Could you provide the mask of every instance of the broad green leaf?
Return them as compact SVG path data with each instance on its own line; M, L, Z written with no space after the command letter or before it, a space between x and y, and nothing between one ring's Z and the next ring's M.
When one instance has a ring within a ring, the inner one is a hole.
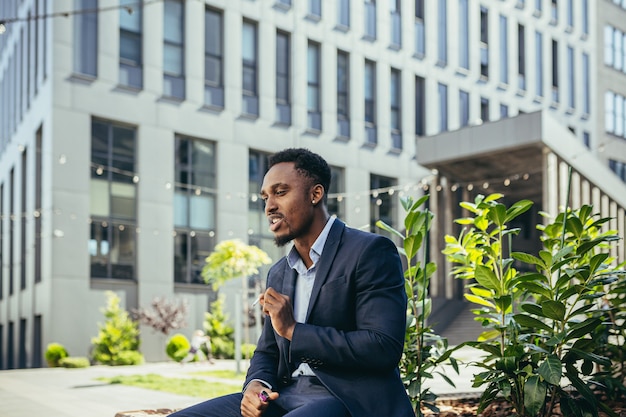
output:
M571 327L567 335L565 340L569 340L575 338L579 338L591 333L597 326L601 324L601 320L597 318L589 318L584 321L576 324Z
M602 243L603 243L603 239L596 239L583 243L577 248L576 252L579 256L585 254L590 251L596 246Z
M520 325L532 329L536 328L551 332L553 329L541 321L537 319L527 315L523 314L514 314L514 320Z
M551 300L546 300L541 303L541 307L545 317L552 318L550 319L561 321L564 319L566 309L565 305L557 301Z
M507 211L505 221L507 223L525 212L533 206L533 202L529 200L520 200L512 205Z
M543 314L543 312L540 306L534 303L522 303L520 306L521 310L522 310L528 313L540 316L544 315Z
M505 196L503 195L505 194L497 193L493 193L485 197L483 201L485 202L489 202L497 200Z
M459 205L463 208L467 210L472 213L476 214L478 213L477 206L474 204L467 202L461 202Z
M551 298L550 290L536 283L532 282L524 282L517 284L517 288L530 292L531 294L538 295L542 296L546 298Z
M404 239L403 245L406 253L407 258L412 259L417 253L422 243L422 235L421 234L417 235L411 235Z
M539 375L531 375L526 381L524 385L524 405L527 415L534 416L540 411L544 404L546 399L547 388L545 382L541 382Z
M597 269L601 267L604 261L609 257L609 253L601 253L594 255L590 261L589 262L590 273L593 275L597 270Z
M585 359L589 361L597 363L604 366L611 366L611 360L607 357L595 354L591 352L586 352L580 349L572 348L570 351L580 358Z
M488 218L500 228L504 226L506 219L506 207L502 204L498 203L488 211Z
M469 287L469 291L473 294L484 298L487 297L491 298L493 296L492 292L486 289L479 287L474 287Z
M500 336L500 331L496 330L488 330L483 332L479 335L479 336L477 340L483 342L481 341L486 341L494 339ZM496 353L499 353L498 347L494 346L492 347L494 348ZM484 347L483 346L483 350L489 351Z
M388 225L383 221L381 220L377 220L376 222L376 226L381 229L382 229L399 237L400 239L404 239L404 235L392 227Z
M476 304L495 309L496 307L494 304L489 301L484 299L484 298L471 294L464 294L464 297L469 301Z
M552 354L548 356L541 364L538 369L538 372L541 377L550 384L559 386L563 372L562 371L562 364L558 356Z
M486 217L482 216L479 216L474 219L474 224L479 230L484 231L486 230L489 224L489 223Z
M521 261L528 264L537 265L541 267L542 269L546 269L546 264L540 259L532 255L526 253L520 252L514 252L510 255L515 259Z
M409 210L404 209L407 211L413 211L417 209L419 207L426 201L429 199L429 195L427 194L418 199L410 208Z
M485 288L490 289L494 291L498 294L500 293L500 282L491 269L482 265L477 265L475 273L475 278L477 282Z
M582 235L584 231L582 222L577 217L573 216L567 220L566 225L566 230L573 234L578 240Z
M474 224L474 219L472 218L458 218L460 219L455 219L454 222L461 225L470 225Z
M500 297L495 298L496 305L498 306L499 310L505 312L509 312L510 308L512 304L512 297L509 295L505 295Z

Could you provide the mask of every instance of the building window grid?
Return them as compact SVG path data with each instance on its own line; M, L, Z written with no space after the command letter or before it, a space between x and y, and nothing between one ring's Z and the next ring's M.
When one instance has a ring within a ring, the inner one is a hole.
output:
M377 21L376 14L376 0L365 0L364 6L365 8L365 34L366 38L372 40L376 39L377 26L376 21Z
M489 99L485 97L481 97L480 104L481 118L482 122L488 122L490 119L490 106Z
M544 87L543 78L543 36L541 32L537 31L535 33L535 70L536 76L535 93L537 97L542 97Z
M26 233L27 227L27 220L26 216L20 216L20 290L24 290L26 287L27 276L26 271L27 249L27 237ZM20 211L24 213L27 212L27 208L28 180L29 179L27 161L28 163L28 155L27 148L24 148L21 156L21 188Z
M500 82L504 84L508 84L509 80L508 75L508 20L506 16L500 14L500 58ZM483 22L482 13L481 12L481 42L483 42L483 29L482 24L487 22ZM482 58L481 60L481 74L482 72ZM488 29L484 28L485 32ZM485 33L485 40L487 36Z
M489 41L488 30L488 11L485 7L481 7L480 12L480 71L481 77L487 78L489 75L489 52L488 45Z
M397 69L392 68L390 74L390 117L391 121L390 125L391 129L392 148L396 150L401 150L403 146L402 141L401 126L402 122L401 105L402 94L401 93L402 89L401 82L401 71Z
M244 20L242 28L242 86L243 114L255 117L259 115L258 94L258 47L257 24L251 21Z
M91 233L88 248L90 256L91 278L111 278L131 280L136 279L136 187L137 179L135 175L136 139L136 128L114 123L92 119L90 204L91 202Z
M438 56L437 64L441 66L447 65L448 58L447 31L447 0L439 0L438 3L438 53L437 58Z
M460 120L459 121L460 127L464 127L469 125L470 117L470 96L469 92L460 89L459 94L459 116Z
M287 32L277 31L276 36L276 106L277 122L286 125L291 125L291 105L290 97L291 93L290 82L291 65L290 36Z
M574 0L567 0L567 29L571 31L573 29L574 25Z
M389 0L390 12L390 23L391 47L396 49L400 49L402 44L401 11L401 0Z
M554 39L552 41L552 103L559 103L559 76L558 45L558 41Z
M439 112L439 132L444 132L448 130L448 90L447 86L441 83L438 83Z
M83 75L96 78L97 74L97 63L98 21L98 15L94 12L90 12L74 15L74 72ZM81 10L98 10L98 0L80 0L78 5ZM36 61L34 67L38 67ZM35 27L38 28L38 21Z
M223 51L224 49L223 40L223 13L217 10L205 8L205 53L204 70L205 88L204 101L205 105L223 108L224 104L223 67L224 63Z
M308 0L308 16L314 18L318 20L321 19L322 13L322 4L321 0Z
M338 0L337 5L337 22L338 26L342 28L346 28L346 29L350 27L350 0Z
M426 119L425 114L426 116L425 105L426 105L425 82L424 78L417 76L415 78L415 134L418 136L424 136L426 129L425 123Z
M526 51L525 42L526 44L525 26L521 24L518 24L518 86L519 90L526 91Z
M319 43L309 41L307 51L307 118L307 128L317 131L321 131L322 127L321 112L321 62L320 51L321 47Z
M468 0L459 0L459 66L464 69L469 70L469 13Z
M185 79L184 50L185 46L184 31L185 24L184 13L184 3L180 0L165 0L163 48L163 68L164 86L163 91L165 96L181 100L185 99Z
M376 85L377 81L376 76L376 63L372 61L366 60L364 70L364 95L365 105L364 109L365 113L364 115L366 138L366 143L374 146L377 142L376 127Z
M350 71L349 54L346 52L338 50L337 53L337 122L338 136L346 138L350 137L350 121L349 117L350 101L349 89Z
M142 62L142 38L143 8L133 8L133 13L129 14L123 6L120 10L120 42L119 71L119 83L124 86L136 89L141 89L143 85ZM120 0L120 5L131 7L137 2L134 0Z
M611 91L605 91L605 131L616 136L626 139L626 97Z
M556 0L551 0L551 19L550 23L555 26L558 22L558 1Z
M575 97L576 99L575 90L575 84L576 86L575 77L575 65L574 48L568 45L567 52L568 78L568 106L570 111L575 109Z
M196 284L204 284L201 272L205 260L215 245L216 208L217 204L215 143L206 140L177 135L176 139L175 172L176 183L174 213L175 234L174 239L174 280L179 283Z
M415 37L414 41L415 55L418 58L423 58L425 55L425 32L424 9L424 0L415 0L415 14L414 33Z
M582 16L582 31L584 35L588 35L589 33L589 7L588 0L582 0L581 10Z

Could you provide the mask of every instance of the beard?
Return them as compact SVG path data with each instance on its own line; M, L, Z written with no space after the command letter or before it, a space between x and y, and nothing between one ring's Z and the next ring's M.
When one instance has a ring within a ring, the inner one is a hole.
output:
M307 234L310 229L313 222L313 216L309 220L296 229L292 229L288 223L288 233L284 235L274 235L274 242L277 247L282 247L291 242L291 241Z

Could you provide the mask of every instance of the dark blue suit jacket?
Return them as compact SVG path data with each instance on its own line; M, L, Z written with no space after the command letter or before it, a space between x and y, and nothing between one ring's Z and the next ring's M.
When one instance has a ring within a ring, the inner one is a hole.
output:
M406 319L406 297L402 267L396 247L390 240L382 236L349 228L341 221L335 220L318 263L315 281L305 323L297 323L291 342L277 335L273 330L270 318L266 317L263 330L249 368L245 384L254 379L266 380L278 392L290 381L292 373L300 362L308 363L322 383L342 401L354 417L415 417L414 413L399 375L398 365L403 349ZM266 285L290 297L293 303L297 274L282 257L269 271Z

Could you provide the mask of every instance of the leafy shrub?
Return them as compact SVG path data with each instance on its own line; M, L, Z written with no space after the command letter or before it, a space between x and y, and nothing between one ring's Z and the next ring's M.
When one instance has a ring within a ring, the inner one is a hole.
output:
M128 312L120 308L120 299L113 291L106 291L107 303L107 307L101 309L106 319L104 324L99 324L99 332L98 336L92 339L93 349L93 359L101 364L113 365L128 364L129 358L129 354L122 352L131 351L137 351L139 347L139 333L138 324L131 319ZM137 362L137 355L133 355L131 362ZM119 358L121 354L124 358Z
M120 351L115 360L111 365L119 366L132 365L139 365L144 363L144 358L142 354L138 351L134 350L129 350L125 351Z
M63 358L59 360L59 366L66 368L85 368L90 366L89 358L83 357L72 357L68 356Z
M248 343L244 343L241 347L242 351L242 357L246 359L250 359L252 356L256 348L256 345Z
M210 312L205 313L205 321L204 325L206 334L210 336L212 348L212 356L215 358L221 358L230 359L234 358L234 329L227 324L227 317L223 311L224 296L220 296L217 300L212 303Z
M170 338L166 346L166 352L169 357L173 360L177 362L181 362L185 358L189 351L190 347L190 343L186 336L182 334L178 333Z
M60 360L69 356L67 351L64 346L58 343L50 343L47 347L45 354L45 358L47 362L49 367L60 367Z

